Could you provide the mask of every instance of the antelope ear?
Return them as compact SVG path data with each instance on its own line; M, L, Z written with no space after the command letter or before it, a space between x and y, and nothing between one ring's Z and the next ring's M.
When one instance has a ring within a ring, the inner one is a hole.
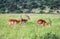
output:
M19 16L22 17L22 15Z
M20 15L21 20L22 19L22 15Z

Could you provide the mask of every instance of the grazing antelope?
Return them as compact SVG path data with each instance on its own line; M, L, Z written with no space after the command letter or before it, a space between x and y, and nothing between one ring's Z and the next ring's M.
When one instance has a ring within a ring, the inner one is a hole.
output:
M25 23L31 18L27 15L26 14L26 19L23 19L21 15L21 19L20 22L23 23Z
M19 20L11 19L7 22L9 22L9 25L16 24L17 24L21 21Z
M45 20L41 19L40 19L38 20L37 21L38 24L42 24L43 26L47 25L51 25L51 22L49 19L50 22L46 22Z

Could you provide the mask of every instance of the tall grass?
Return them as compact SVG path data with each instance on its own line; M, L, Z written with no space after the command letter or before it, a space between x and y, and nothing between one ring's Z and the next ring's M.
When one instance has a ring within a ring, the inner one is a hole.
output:
M56 34L56 36L60 39L60 15L56 14L58 15L52 14L28 14L30 17L31 18L27 23L23 24L11 25L11 28L8 24L8 20L11 19L15 19L19 20L20 19L20 15L22 14L2 14L0 16L0 39L41 39L40 35L41 36L44 36L46 33L51 32L54 34ZM48 26L43 27L42 25L37 25L36 21L39 19L43 19L47 21L49 21L50 18L52 22L52 25L50 27ZM24 14L21 15L23 15L23 18L25 18ZM38 26L38 27L37 28L37 26ZM44 39L44 38L43 37L43 39Z

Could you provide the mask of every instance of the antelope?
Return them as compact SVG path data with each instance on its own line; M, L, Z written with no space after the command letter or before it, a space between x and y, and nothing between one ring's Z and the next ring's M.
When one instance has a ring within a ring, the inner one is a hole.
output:
M27 15L26 14L27 18L25 19L23 19L21 15L21 20L11 19L8 21L9 25L21 23L26 23L28 20L29 19L31 18Z
M11 19L7 22L9 22L9 25L16 24L18 24L20 21L21 20Z
M50 22L48 22L42 19L41 19L37 20L38 25L39 24L42 24L43 26L47 25L51 25L51 22L49 19Z
M31 18L27 15L26 14L26 19L23 19L22 16L20 22L23 23L25 23Z

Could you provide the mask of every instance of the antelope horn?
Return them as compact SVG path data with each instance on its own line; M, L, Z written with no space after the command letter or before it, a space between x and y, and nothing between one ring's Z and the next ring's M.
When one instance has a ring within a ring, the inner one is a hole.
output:
M25 16L29 19L31 18L27 15Z
M20 19L22 19L22 15L20 15Z
M49 20L50 26L52 23L51 19L50 18Z

